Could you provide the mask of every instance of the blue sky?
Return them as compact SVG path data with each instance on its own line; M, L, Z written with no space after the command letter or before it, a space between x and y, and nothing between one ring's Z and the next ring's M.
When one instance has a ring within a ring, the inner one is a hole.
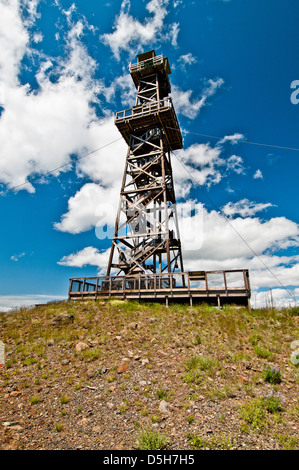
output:
M298 43L298 1L242 0L224 0L174 1L161 0L129 1L0 0L0 206L1 210L0 255L0 309L66 297L69 277L92 276L105 271L111 240L102 236L104 223L113 226L127 147L113 124L114 112L133 106L135 93L127 64L136 61L136 54L151 49L170 58L172 98L183 133L185 147L172 157L178 206L182 210L192 202L195 216L200 220L197 236L183 245L185 270L250 268L253 306L263 305L271 289L276 306L289 305L299 298L298 152L299 84ZM180 224L183 228L192 218L183 210Z

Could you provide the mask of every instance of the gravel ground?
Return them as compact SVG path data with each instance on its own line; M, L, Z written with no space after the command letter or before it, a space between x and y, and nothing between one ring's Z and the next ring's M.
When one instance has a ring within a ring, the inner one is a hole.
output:
M175 313L165 317L152 314L151 310L132 312L120 321L110 313L109 322L102 328L110 327L104 339L100 331L91 330L82 320L88 309L80 307L80 322L75 326L79 314L57 313L54 306L47 316L47 335L37 334L34 341L34 354L20 355L21 345L33 329L42 328L45 309L39 308L30 314L21 312L14 315L23 316L23 336L11 329L12 315L0 324L7 348L6 365L0 369L1 379L0 424L0 450L48 449L71 450L130 450L140 448L140 434L146 428L166 438L165 449L176 450L213 449L260 450L298 449L299 435L298 369L291 363L286 352L298 333L298 317L294 317L284 349L275 353L275 364L283 368L282 381L275 385L262 378L262 372L270 360L252 355L252 344L239 342L234 352L242 350L238 360L229 355L229 337L222 334L221 340L215 339L218 346L213 355L206 339L194 341L194 316L186 328L186 336L167 332L167 325L174 321ZM239 414L242 405L272 394L279 397L280 411L266 412L258 424ZM209 357L215 360L213 368L198 371L194 381L187 378L187 360L194 356ZM214 330L207 321L200 331ZM105 312L106 306L99 305L97 312ZM72 332L71 338L61 334L66 331ZM73 331L79 331L76 339Z

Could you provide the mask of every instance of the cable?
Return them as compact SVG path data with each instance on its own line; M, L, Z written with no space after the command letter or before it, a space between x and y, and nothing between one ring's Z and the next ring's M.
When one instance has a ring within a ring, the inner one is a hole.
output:
M122 139L122 137L108 143L103 146L91 151L86 154L76 158L70 162L66 163L47 172L37 176L31 179L31 181L27 181L25 182L10 188L5 191L1 192L0 191L0 195L4 195L11 191L12 191L21 187L27 184L30 184L35 181L43 177L53 173L58 170L73 163L73 162L77 162L86 157L103 149Z
M224 215L223 211L218 207L206 192L203 188L199 187L200 190L202 191L213 206L226 221L235 232L251 251L254 255L264 266L276 280L289 295L289 296L293 298L296 304L298 303L297 299L287 288L265 263L243 237L231 223L228 218ZM185 165L177 156L172 150L171 152L183 167L189 175L193 182L197 185L198 183Z
M242 143L260 146L262 146L280 149L286 150L299 151L299 148L295 148L289 147L280 146L268 144L254 142L243 140L238 140L238 143ZM211 138L224 141L223 140L223 137L216 136L203 134L190 131L182 131L189 134L190 134ZM166 128L173 130L177 130L177 129L169 127Z

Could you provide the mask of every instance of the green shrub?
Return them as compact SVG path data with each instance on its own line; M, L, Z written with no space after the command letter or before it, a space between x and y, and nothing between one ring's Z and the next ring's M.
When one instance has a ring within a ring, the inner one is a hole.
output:
M277 384L281 382L281 372L279 367L271 366L269 365L264 368L263 375L264 380L268 382L273 384Z
M139 450L162 450L167 448L168 444L168 438L159 432L148 427L143 427L139 432L138 438L136 443Z
M40 397L38 396L33 396L32 398L31 396L30 402L32 405L36 404L40 401Z
M213 435L210 439L206 439L199 436L195 434L188 434L187 437L189 441L190 445L191 445L197 449L201 449L220 450L231 450L233 445L233 441L230 437Z
M267 423L267 413L263 403L262 399L258 398L254 398L246 402L240 407L239 411L240 417L244 419L245 422L253 427L254 429L259 430L263 428Z
M257 430L261 430L262 428L267 427L269 423L268 418L268 413L274 414L282 411L281 401L278 395L273 392L271 394L265 397L257 397L250 400L246 402L240 407L239 412L240 416L244 419L246 423L250 425Z
M289 310L289 314L292 316L299 316L299 306L295 307L294 307Z
M264 407L268 412L273 414L274 413L281 412L282 410L282 406L281 401L279 395L272 392L271 394L263 398L263 405Z
M60 400L61 404L67 404L69 402L69 398L66 396L61 396Z
M273 353L257 345L256 345L254 349L256 355L261 358L271 360L273 359Z
M156 393L157 398L162 399L164 399L167 395L167 391L163 389L159 390L157 390Z

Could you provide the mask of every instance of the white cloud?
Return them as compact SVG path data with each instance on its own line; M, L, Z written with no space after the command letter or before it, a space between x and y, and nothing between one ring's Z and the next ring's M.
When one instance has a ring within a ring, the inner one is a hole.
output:
M119 60L121 51L129 51L132 55L144 45L149 45L153 41L161 41L170 40L174 46L177 43L178 24L169 24L164 29L164 20L168 13L167 8L168 0L151 0L147 3L146 8L150 14L142 23L129 14L131 4L130 0L123 0L119 15L116 17L112 33L104 33L100 38L104 43L110 47L115 57Z
M92 229L98 224L101 226L107 224L114 225L119 194L119 189L114 186L105 188L98 184L92 183L87 183L72 197L68 200L68 211L62 215L61 221L54 224L54 227L58 230L75 234ZM110 210L105 209L110 207Z
M189 53L181 55L178 60L179 63L182 68L183 69L185 70L187 65L191 65L197 62L198 61L197 57L193 56L193 54L189 52Z
M58 263L59 264L64 266L75 267L83 267L87 265L95 266L99 268L100 272L105 271L107 267L110 249L101 252L96 248L89 246L77 252L63 257Z
M21 84L18 79L23 57L32 53L30 41L29 27L32 23L38 2L27 2L30 8L31 22L21 20L20 2L16 0L9 0L0 4L1 53L0 60L0 72L1 94L4 99L4 109L0 118L0 138L1 144L0 181L10 187L23 184L31 174L38 175L70 162L70 155L85 151L94 145L95 125L98 120L91 103L98 103L98 95L105 87L93 78L96 66L95 62L89 55L79 39L85 27L81 21L70 25L66 38L65 48L67 57L58 58L56 62L43 56L39 56L40 66L35 77L39 88L32 90L28 84ZM31 192L35 189L30 183L21 188ZM65 171L67 167L56 172Z
M260 169L258 169L255 173L253 177L255 179L263 179L263 177L262 173Z
M192 90L183 91L177 86L173 84L171 94L173 98L173 101L176 112L185 116L193 120L199 113L202 108L207 104L207 100L216 93L216 92L224 83L223 79L220 78L215 80L210 79L206 81L205 86L201 94L200 98L192 98Z
M268 289L253 293L251 300L252 307L255 308L271 307L278 308L283 308L295 306L295 302L294 298L296 298L298 303L299 297L299 289L294 289L274 288L272 290Z
M174 157L172 157L172 162L176 192L178 197L187 197L192 185L205 185L210 186L218 183L231 172L239 174L244 174L245 170L243 160L240 156L233 155L229 157L225 157L221 143L223 139L212 146L208 143L202 144L195 143L185 149L177 151ZM234 140L227 138L227 142L234 143Z
M260 289L282 289L285 295L284 302L289 302L289 296L281 285L285 286L293 293L293 286L297 286L299 273L299 256L282 256L282 250L299 246L299 225L284 217L276 217L263 221L256 217L245 216L244 218L238 217L228 221L217 211L208 211L204 206L197 205L197 212L202 211L202 232L197 235L203 239L200 248L194 250L188 241L188 249L184 246L184 242L182 238L182 246L185 270L206 270L249 269L253 299ZM198 240L194 239L194 245L198 244ZM259 295L260 301L263 296ZM241 200L239 206L243 205ZM277 251L281 255L275 254Z
M256 203L245 198L235 203L229 202L222 208L222 210L226 216L233 216L237 214L241 215L243 217L250 217L261 211L274 206L270 203Z
M10 258L11 260L16 262L20 260L19 259L25 256L26 254L27 253L24 252L20 253L16 255L12 255Z
M110 102L115 98L117 92L120 92L120 98L123 106L131 107L135 103L136 95L136 88L131 76L126 69L122 75L118 76L110 83L111 84L102 91L107 101Z
M42 42L43 38L43 37L42 33L38 32L39 33L34 33L33 36L33 42L37 44L38 43Z
M66 300L66 296L54 295L49 295L29 294L24 295L0 295L0 312L5 312L17 308L34 306L36 304L41 304L59 300Z
M29 40L29 35L27 29L25 28L21 19L19 0L10 0L9 2L0 2L0 29L1 33L0 38L1 49L0 62L0 82L2 87L9 84L13 86L18 84L18 75L20 68L20 63L25 53Z
M244 135L239 133L235 133L235 134L227 136L226 136L218 142L221 145L226 142L229 142L233 144L237 144L240 140L245 140Z
M200 252L194 254L194 260L197 258L202 260L218 261L241 258L252 258L254 254L261 255L268 250L273 250L284 249L294 246L299 246L299 226L294 222L284 217L278 217L263 221L256 217L254 218L249 217L245 218L238 217L228 221L219 212L213 211L209 212L203 208L203 243Z

